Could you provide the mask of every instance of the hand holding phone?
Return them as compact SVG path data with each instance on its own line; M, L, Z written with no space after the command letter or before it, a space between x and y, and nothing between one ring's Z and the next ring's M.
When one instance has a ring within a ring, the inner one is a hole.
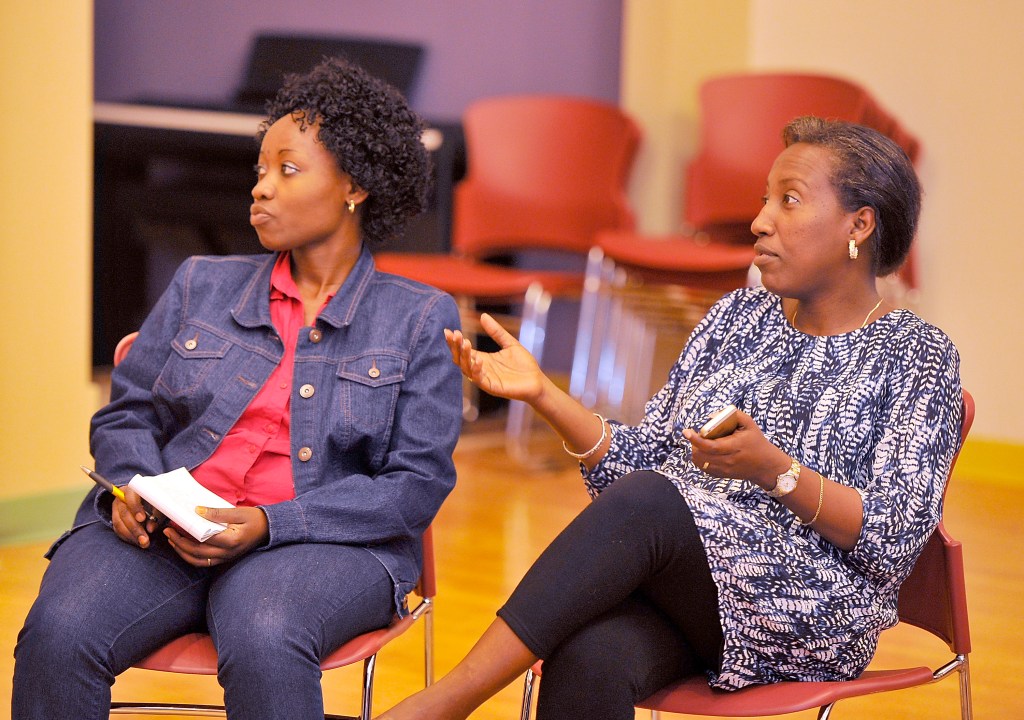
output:
M724 407L712 415L706 423L701 428L699 432L700 436L707 439L717 439L728 435L735 431L738 425L737 409L735 405L730 404Z

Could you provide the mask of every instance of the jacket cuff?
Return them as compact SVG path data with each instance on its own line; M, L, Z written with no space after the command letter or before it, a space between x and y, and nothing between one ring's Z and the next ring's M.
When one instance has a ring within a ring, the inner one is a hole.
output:
M268 540L265 546L259 549L267 549L275 546L306 541L309 535L306 521L300 504L293 500L258 507L266 514L268 522Z

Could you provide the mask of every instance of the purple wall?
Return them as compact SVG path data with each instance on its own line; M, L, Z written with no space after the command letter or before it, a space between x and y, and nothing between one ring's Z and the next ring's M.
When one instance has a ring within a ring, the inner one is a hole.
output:
M262 31L386 38L419 43L427 48L418 80L409 100L422 115L435 119L457 118L470 101L484 96L511 93L555 93L587 96L618 102L621 0L340 0L95 0L95 95L97 100L126 101L143 97L219 102L230 100L242 76L252 34Z

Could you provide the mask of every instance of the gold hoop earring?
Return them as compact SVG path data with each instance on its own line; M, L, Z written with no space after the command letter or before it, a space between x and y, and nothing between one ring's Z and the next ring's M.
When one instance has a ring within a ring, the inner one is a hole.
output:
M346 203L347 209L350 214L352 214L355 212L356 204L354 200L348 199Z
M854 239L850 237L849 244L849 256L851 260L856 260L859 255L859 249Z

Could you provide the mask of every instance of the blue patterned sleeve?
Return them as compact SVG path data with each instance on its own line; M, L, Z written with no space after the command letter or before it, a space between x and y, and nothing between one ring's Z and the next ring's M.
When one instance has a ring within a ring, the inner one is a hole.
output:
M700 368L713 355L707 351L719 342L740 302L738 293L731 293L716 303L694 329L676 362L670 370L667 382L646 404L644 416L638 424L630 426L614 421L608 421L611 432L610 447L600 463L590 473L581 463L581 469L588 492L594 497L621 476L633 471L659 468L672 452L676 450L678 441L674 434L674 419L679 399L685 397L687 390Z
M953 344L938 330L925 325L922 332L909 334L893 348L894 368L889 380L890 400L882 410L880 419L881 433L871 460L871 485L860 490L863 506L863 522L860 537L847 559L851 566L882 591L899 584L909 575L915 561L941 516L943 491L952 460L959 446L962 411L962 392L959 374L959 357Z

